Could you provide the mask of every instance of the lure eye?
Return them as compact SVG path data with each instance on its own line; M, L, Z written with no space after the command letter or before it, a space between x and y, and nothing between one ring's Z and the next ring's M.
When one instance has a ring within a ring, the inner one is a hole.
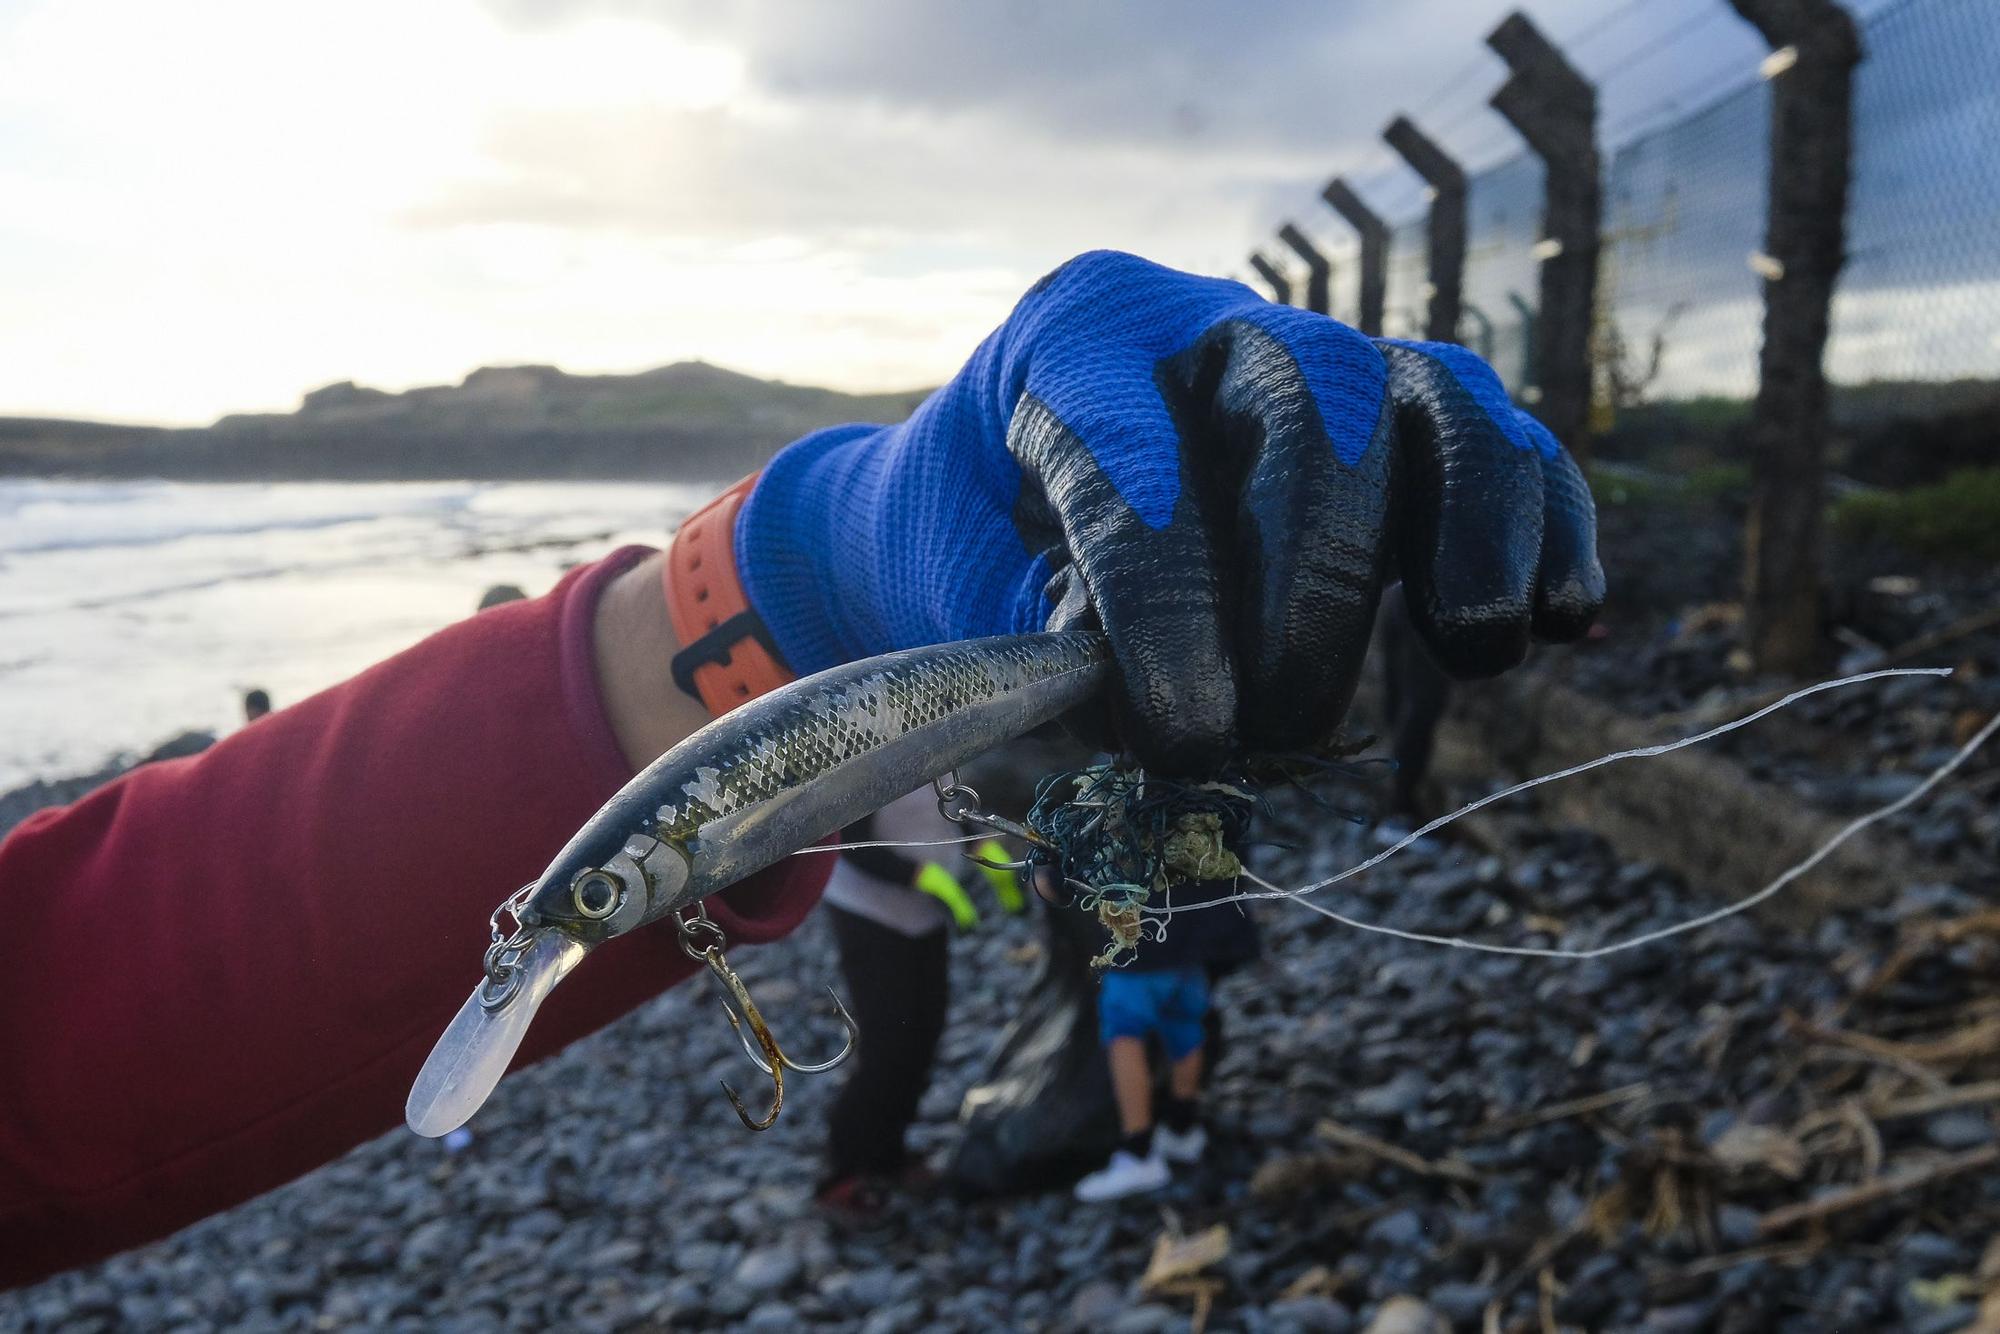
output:
M606 918L614 912L620 900L621 887L615 878L601 870L589 871L578 879L572 889L572 898L576 912L582 917L595 920Z

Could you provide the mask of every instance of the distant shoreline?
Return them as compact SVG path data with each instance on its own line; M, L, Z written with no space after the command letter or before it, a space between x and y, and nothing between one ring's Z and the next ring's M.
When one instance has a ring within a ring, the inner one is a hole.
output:
M372 438L349 431L296 431L282 436L244 436L233 432L132 428L128 438L65 448L64 432L25 448L8 439L10 421L0 420L0 478L92 481L139 480L206 482L558 481L563 480L729 482L763 465L786 441L698 438L667 428L588 433L547 430L481 433L476 438L452 433L399 433Z
M788 442L825 426L857 421L900 421L925 393L853 394L763 380L696 361L625 376L576 376L551 366L490 367L472 372L462 383L389 393L344 381L310 392L294 414L233 414L208 427L150 427L49 418L0 417L0 477L92 480L255 481L650 481L727 482L759 467Z

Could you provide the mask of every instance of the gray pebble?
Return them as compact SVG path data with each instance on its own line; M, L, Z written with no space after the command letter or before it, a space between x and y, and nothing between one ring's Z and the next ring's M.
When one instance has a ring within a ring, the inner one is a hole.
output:
M1992 1142L1996 1135L1993 1119L1988 1113L1972 1110L1954 1110L1935 1114L1924 1121L1924 1134L1932 1144L1940 1148L1958 1150L1980 1147Z
M1934 1232L1922 1231L1909 1234L1896 1248L1897 1260L1922 1276L1933 1277L1958 1269L1969 1259L1965 1247L1953 1239Z
M1432 1076L1415 1070L1406 1070L1384 1083L1356 1094L1351 1100L1354 1109L1359 1115L1386 1118L1402 1116L1421 1108L1431 1088Z
M1762 1238L1759 1226L1761 1215L1758 1211L1743 1205L1729 1203L1720 1206L1715 1213L1718 1235L1729 1247L1743 1249L1755 1245Z
M786 1287L798 1277L802 1269L802 1261L797 1252L789 1248L769 1247L748 1252L738 1264L732 1274L732 1281L754 1292L770 1292Z
M1371 1242L1400 1249L1416 1247L1425 1239L1426 1229L1422 1215L1413 1209L1402 1209L1383 1216L1369 1225L1366 1235Z
M1697 1301L1666 1307L1656 1308L1648 1313L1640 1328L1642 1334L1694 1334L1712 1328L1715 1311L1714 1302Z
M737 1318L746 1314L756 1305L757 1297L748 1289L734 1282L725 1282L708 1295L705 1304L708 1309L718 1315L730 1318Z
M923 1328L926 1320L925 1308L921 1302L912 1301L880 1309L871 1314L861 1326L861 1334L902 1334Z
M1265 1308L1265 1315L1269 1318L1274 1334L1348 1334L1355 1326L1355 1317L1347 1307L1334 1299L1322 1296L1306 1296L1272 1303Z
M1099 1328L1122 1312L1127 1304L1121 1288L1108 1280L1098 1279L1085 1284L1071 1298L1068 1315L1070 1321L1077 1326L1088 1329Z
M1957 1334L1972 1325L1978 1315L1977 1309L1968 1304L1960 1303L1938 1309L1919 1318L1912 1318L1906 1328L1909 1334Z
M742 1328L755 1331L769 1331L773 1334L797 1329L801 1323L800 1313L792 1306L782 1302L772 1301L761 1304L751 1311L744 1321Z
M1466 1323L1478 1320L1493 1297L1493 1290L1489 1285L1472 1283L1445 1283L1433 1287L1428 1294L1428 1302L1448 1319L1456 1323Z
M1110 1334L1178 1334L1187 1327L1188 1317L1183 1313L1162 1305L1148 1304L1126 1309L1104 1327Z
M882 1307L891 1303L896 1274L894 1270L884 1267L877 1267L854 1273L847 1285L847 1299L858 1309L872 1309Z

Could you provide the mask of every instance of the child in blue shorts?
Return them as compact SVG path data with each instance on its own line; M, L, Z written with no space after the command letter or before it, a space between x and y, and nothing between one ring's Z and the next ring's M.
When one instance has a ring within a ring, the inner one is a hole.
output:
M1259 946L1254 924L1240 904L1227 904L1192 912L1176 911L1162 940L1141 940L1134 960L1105 972L1098 995L1099 1033L1106 1050L1123 1135L1106 1165L1077 1182L1075 1197L1086 1202L1109 1200L1163 1187L1171 1177L1169 1163L1192 1164L1203 1154L1208 1137L1197 1116L1204 1071L1205 1022L1210 1008L1211 983L1220 973L1256 957ZM1186 885L1171 896L1176 910L1231 896L1237 887L1229 880ZM1168 1066L1168 1094L1156 1128L1148 1039L1157 1036Z

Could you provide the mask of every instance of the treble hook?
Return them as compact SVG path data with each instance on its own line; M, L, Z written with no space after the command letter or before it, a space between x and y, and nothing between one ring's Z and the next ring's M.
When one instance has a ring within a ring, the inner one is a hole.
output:
M799 1064L778 1048L767 1028L757 1031L763 1022L759 1014L751 1025L753 1032L757 1032L758 1046L764 1047L767 1054L775 1049L778 1068L806 1074L824 1073L841 1064L851 1053L859 1035L859 1026L832 987L828 991L846 1031L846 1043L835 1057L818 1064ZM762 1072L776 1077L776 1071L743 1031L737 1015L725 1004L724 1008L746 1054Z
M737 1005L733 1008L726 999L722 1002L726 1017L752 1062L773 1081L772 1105L762 1120L752 1117L739 1093L726 1081L721 1081L723 1090L745 1127L760 1132L774 1125L783 1107L784 1071L788 1068L801 1073L817 1073L832 1069L850 1056L858 1037L858 1026L836 993L833 999L847 1032L847 1042L835 1057L820 1064L800 1065L786 1057L741 978L728 963L722 951L723 935L697 902L694 919L680 919L684 951L705 963L711 974ZM698 927L705 927L714 939L706 946L696 946L694 938ZM754 1048L744 1030L746 1024L757 1042Z
M972 825L1020 839L1037 848L1053 851L1053 847L1045 837L1023 824L982 810L980 796L976 790L959 782L956 770L932 780L932 787L938 798L938 810L941 817L961 826Z

